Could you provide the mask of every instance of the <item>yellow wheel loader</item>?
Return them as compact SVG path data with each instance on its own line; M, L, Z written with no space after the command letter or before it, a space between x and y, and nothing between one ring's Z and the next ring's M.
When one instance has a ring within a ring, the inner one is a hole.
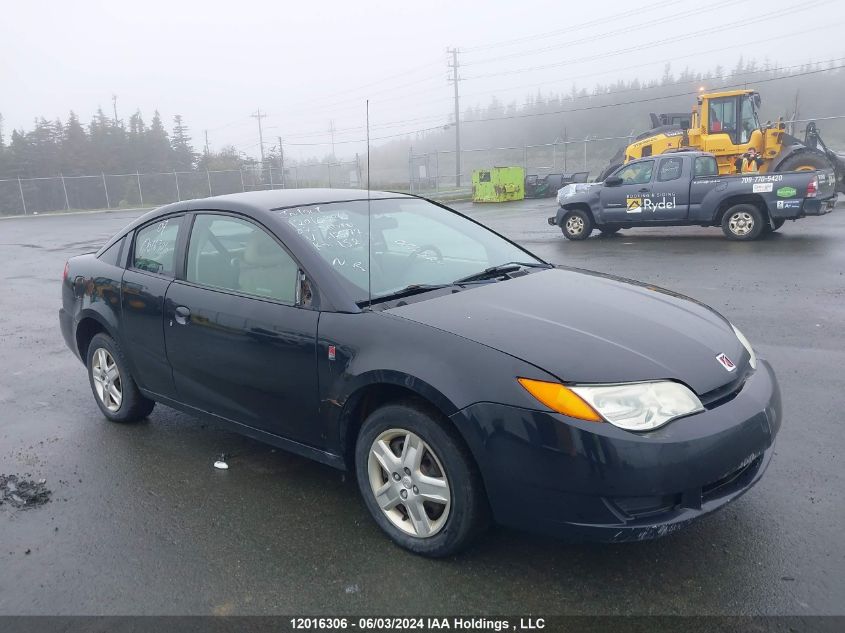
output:
M786 133L783 121L761 125L757 116L761 101L759 93L751 89L699 94L695 108L690 115L679 113L652 115L653 129L640 135L629 145L615 156L597 180L603 180L620 165L631 160L669 152L693 149L712 153L716 158L720 174L737 174L741 169L742 157L753 148L762 159L758 169L759 173L831 169L836 172L836 191L845 192L845 160L828 148L821 139L814 123L807 123L804 142Z

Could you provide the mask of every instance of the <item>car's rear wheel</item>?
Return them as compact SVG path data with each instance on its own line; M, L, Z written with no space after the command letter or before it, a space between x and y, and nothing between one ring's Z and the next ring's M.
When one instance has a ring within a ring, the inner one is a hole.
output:
M109 420L117 422L134 422L147 417L156 403L141 394L128 369L126 361L118 344L109 336L102 332L93 337L88 347L87 364L90 384L96 401L101 411Z
M592 233L593 227L593 223L592 219L588 213L580 209L574 209L567 212L563 217L561 221L561 230L566 238L572 240L584 240Z
M486 501L479 475L460 437L433 413L411 402L387 405L373 412L363 424L356 443L356 474L360 490L368 509L378 525L398 544L414 553L432 557L441 557L455 553L466 547L486 523Z
M762 214L758 208L751 204L739 204L732 207L725 212L722 221L722 230L726 237L733 240L744 241L748 241L756 239L761 233L764 227L765 221Z

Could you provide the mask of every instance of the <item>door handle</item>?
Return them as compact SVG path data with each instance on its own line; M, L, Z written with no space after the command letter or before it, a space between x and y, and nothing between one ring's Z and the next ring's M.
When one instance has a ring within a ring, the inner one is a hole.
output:
M178 324L183 325L188 325L191 312L189 308L182 306L178 306L175 310L174 318Z
M645 193L649 192L649 189L647 188L642 188L638 191L641 193Z

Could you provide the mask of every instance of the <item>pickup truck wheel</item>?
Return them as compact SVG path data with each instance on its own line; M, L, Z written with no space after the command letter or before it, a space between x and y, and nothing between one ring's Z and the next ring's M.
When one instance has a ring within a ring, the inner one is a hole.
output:
M728 209L725 213L722 220L722 229L725 236L732 240L745 241L750 241L755 239L762 233L765 223L763 216L759 209L755 206L750 204L738 204Z
M561 223L561 230L566 238L572 240L584 240L592 233L593 227L593 221L589 214L579 209L575 209L567 212L563 217Z
M143 396L140 392L130 373L120 347L111 337L102 332L93 337L88 347L87 360L89 380L96 402L106 418L115 422L135 422L147 417L155 407L155 402Z

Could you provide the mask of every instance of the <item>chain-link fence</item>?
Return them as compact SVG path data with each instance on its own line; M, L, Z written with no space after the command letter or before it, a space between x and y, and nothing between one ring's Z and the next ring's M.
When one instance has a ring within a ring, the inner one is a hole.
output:
M113 209L154 206L185 200L254 190L307 187L360 188L364 183L360 160L298 165L284 168L259 166L228 170L179 171L158 173L105 174L85 176L64 176L30 178L0 179L0 215L24 215L58 211Z
M354 160L280 166L245 166L239 169L91 175L32 178L0 179L0 215L19 215L68 210L112 209L161 205L182 200L262 189L327 187L332 188L366 188L368 179L365 159L356 155ZM373 166L369 175L373 188L433 195L465 194L470 189L472 171L498 166L523 166L528 174L544 175L554 173L590 172L590 179L597 177L617 152L633 140L633 130L629 135L606 137L589 136L581 139L566 139L547 144L461 150L460 178L457 177L455 151L438 151L415 154L411 149L407 160ZM815 119L826 121L845 118L841 115ZM788 122L791 127L809 120L800 119Z
M415 193L426 193L468 189L471 185L471 178L473 170L501 166L522 166L530 174L544 175L554 173L589 172L594 178L606 166L613 155L633 140L633 132L630 136L608 137L589 137L578 140L565 140L547 144L461 150L460 185L457 184L455 151L441 151L411 155L409 170L410 190Z

